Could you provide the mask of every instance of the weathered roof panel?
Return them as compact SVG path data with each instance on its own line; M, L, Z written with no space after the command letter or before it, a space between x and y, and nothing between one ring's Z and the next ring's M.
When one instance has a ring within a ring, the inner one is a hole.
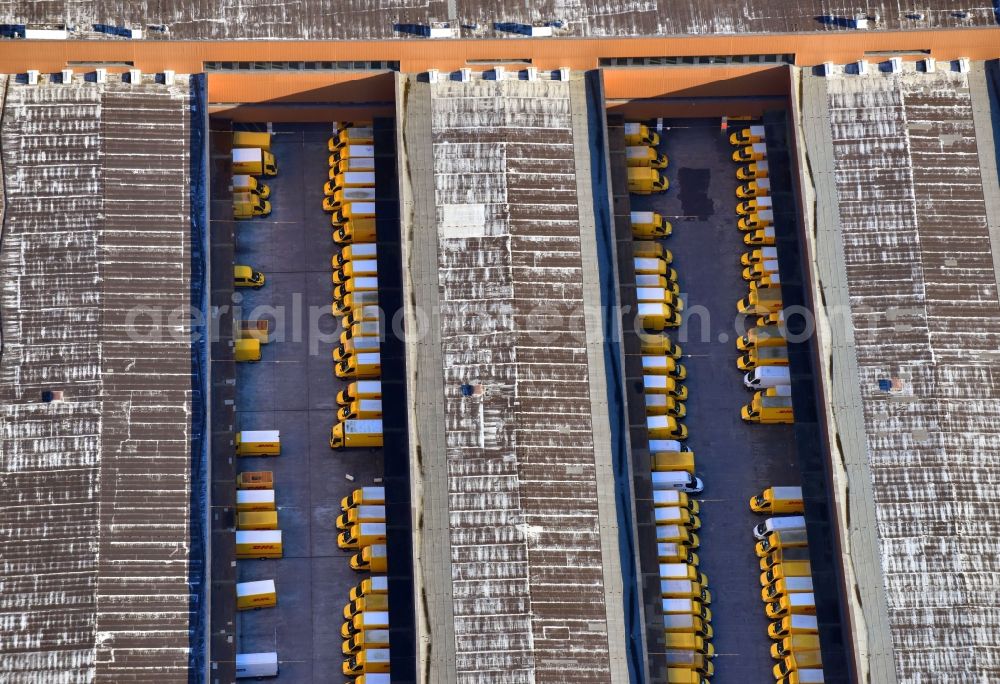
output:
M191 347L186 336L145 341L134 335L154 331L151 326L129 324L137 307L173 309L190 301L189 143L190 130L187 86L77 83L9 86L3 120L3 169L7 190L2 255L3 355L0 367L0 481L10 504L0 509L0 527L6 537L0 570L6 590L0 596L0 612L7 616L0 645L5 671L29 682L155 679L187 681L189 638ZM63 390L64 401L41 402L42 390Z
M901 74L839 75L826 79L836 183L864 422L894 660L899 681L925 681L950 671L986 681L1000 677L1000 613L996 609L995 589L1000 579L1000 519L996 515L1000 472L1000 388L993 354L1000 346L1000 304L968 74L948 72L920 73L909 70Z
M115 25L143 28L147 39L290 39L313 40L413 38L417 26L443 21L460 28L461 37L516 37L524 35L513 30L497 28L496 24L554 26L554 35L570 37L604 37L768 33L857 30L853 24L858 8L827 0L671 0L611 2L594 0L582 3L559 0L527 4L511 0L471 1L424 0L416 3L403 0L334 0L249 3L233 0L217 2L173 0L151 3L86 2L67 0L40 3L29 0L0 0L0 24L65 24L77 27L83 37L109 39L114 35L91 28L109 21ZM869 17L868 30L909 30L995 26L995 6L985 2L964 3L959 9L952 0L922 0L919 15L911 6L892 0L872 0L864 4L862 17ZM167 32L148 28L166 26Z
M569 681L609 681L611 674L598 503L588 357L584 332L581 250L570 83L558 81L475 81L449 82L431 86L431 116L441 312L441 358L445 392L443 412L447 457L449 535L457 682ZM462 385L482 387L482 394L463 395Z

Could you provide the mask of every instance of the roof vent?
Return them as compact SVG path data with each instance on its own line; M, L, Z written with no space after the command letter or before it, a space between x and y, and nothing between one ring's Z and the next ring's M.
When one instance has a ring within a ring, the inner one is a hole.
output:
M102 84L106 82L107 78L107 68L97 68L95 71L95 79L96 83Z
M63 401L64 397L64 390L44 390L41 394L41 398L42 402L47 403Z
M165 86L170 86L174 84L175 76L175 71L171 70L164 70L163 74L164 82Z
M456 29L451 27L450 22L445 22L431 21L430 24L426 29L426 35L430 38L451 38L456 36Z
M898 57L892 57L889 61L889 68L891 73L900 73L902 70L902 59Z
M68 84L72 82L73 78L73 70L68 68L61 70L61 82L64 84Z
M494 71L494 81L501 81L505 79L506 73L506 69L502 66L495 66L493 71Z
M440 73L438 69L428 69L427 72L428 82L432 84L437 83L439 80Z
M971 16L970 12L966 11L956 11L952 13L952 16L958 19L964 20L968 20Z
M823 63L822 68L822 75L826 77L833 76L834 72L834 64L831 60Z
M141 84L142 80L142 73L140 69L131 68L133 69L129 69L129 83L133 85Z
M535 25L512 22L496 22L493 27L498 31L502 31L532 37L551 37L553 34L553 29L551 25Z
M538 67L527 67L526 72L526 79L529 81L538 81Z
M857 71L858 75L866 75L868 70L868 60L862 59L856 62Z
M559 73L559 80L568 82L570 79L570 67L562 67L558 69Z
M27 79L29 85L38 85L40 77L40 70L27 70Z
M459 70L460 81L465 82L470 82L472 79L472 68L464 67Z
M932 57L928 57L923 60L925 72L927 73L931 73L935 72L936 68L936 59Z
M959 73L963 73L964 74L970 72L970 62L969 58L963 57L957 61Z
M863 15L859 15L854 18L851 23L854 28L862 30L867 30L869 27L869 18Z

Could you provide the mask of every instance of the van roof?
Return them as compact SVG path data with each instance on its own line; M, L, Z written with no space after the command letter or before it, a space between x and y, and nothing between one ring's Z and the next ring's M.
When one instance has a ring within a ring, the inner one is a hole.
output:
M777 396L769 396L765 395L761 397L761 406L764 408L792 408L792 397L779 395Z
M249 490L240 488L237 492L237 503L250 503L275 502L275 491L272 489L255 489Z
M802 499L802 490L801 486L772 486L770 489L774 498L779 499Z
M673 452L688 451L683 446L681 442L677 440L651 439L648 443L650 453L651 452Z
M685 471L655 471L651 473L654 489L658 486L670 486L674 483L687 483L692 480L692 476Z
M384 486L366 486L361 488L362 496L366 498L375 498L384 499Z
M250 431L244 430L239 433L241 443L260 442L276 442L280 440L280 430L262 430Z
M389 662L390 658L390 649L382 648L375 648L373 649L364 649L363 651L366 661L371 662Z
M357 524L362 535L384 535L386 531L386 523L382 522L362 522Z
M352 213L363 214L376 214L376 205L374 202L364 201L358 201L349 203Z
M370 393L376 392L381 393L381 380L356 380L356 386L359 392Z
M690 598L662 598L662 612L667 613L677 611L691 611L694 607L694 599Z
M377 290L378 286L378 280L377 276L361 276L353 278L354 290L357 291L362 288Z
M789 621L789 624L798 629L818 629L818 625L817 616L811 615L793 614L782 619Z
M387 575L377 575L369 578L371 583L373 590L387 590Z
M358 365L380 365L380 352L363 352L358 354L354 357Z
M776 378L789 377L790 372L788 366L763 366L754 369L754 376L761 378Z
M267 593L275 593L275 584L273 579L261 580L237 583L236 588L237 596L246 596Z
M279 530L236 530L236 544L261 543L281 543L283 533Z
M374 157L374 146L371 144L352 144L347 146L350 155L354 157Z
M237 163L258 161L262 159L262 152L261 148L232 148L232 162Z
M630 220L635 223L642 223L651 222L653 219L655 211L630 211Z
M665 304L661 302L638 302L638 314L641 316L661 316L666 315L667 308Z
M654 505L658 506L662 505L679 504L681 492L671 489L669 490L658 490L653 492L653 497Z
M361 618L360 622L365 625L370 625L374 626L381 625L389 625L389 618L388 611L365 611L356 616Z
M803 592L801 593L792 593L787 595L788 603L793 606L815 606L815 597L813 593L809 592Z
M386 508L384 504L363 504L357 508L359 516L365 517L381 515L384 517Z
M382 423L382 419L351 419L344 421L344 430L345 434L381 434L383 429Z
M361 410L376 411L382 411L382 399L361 399L357 401Z
M346 183L359 183L370 182L371 184L375 184L375 173L372 171L346 171L341 176Z

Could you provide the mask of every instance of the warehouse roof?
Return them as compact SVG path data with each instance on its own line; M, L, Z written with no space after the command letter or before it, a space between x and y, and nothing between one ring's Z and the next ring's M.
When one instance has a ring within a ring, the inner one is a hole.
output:
M464 37L515 37L528 26L552 27L555 35L576 37L729 34L840 30L855 30L856 9L826 0L661 0L651 3L641 2L525 3L506 0L445 2L441 0L375 2L370 0L348 3L326 0L303 2L244 3L236 0L202 3L185 0L167 0L155 3L120 3L101 0L90 3L63 1L40 3L21 0L0 0L0 24L65 24L75 27L81 37L118 38L123 26L144 30L146 39L376 39L413 37L419 26L429 26L433 21L447 24ZM874 0L864 3L870 23L863 30L908 30L996 25L995 5L987 2L965 3L957 10L954 0L922 0L918 11L893 0Z
M7 675L26 681L187 679L191 627L190 568L197 560L191 550L191 341L184 336L160 340L151 315L130 321L137 307L161 307L164 312L190 301L189 140L188 86L99 84L79 81L71 84L8 85L3 114L3 170L6 192L0 272L2 279L3 348L0 363L0 482L7 502L0 510L0 533L5 538L0 569L0 612L5 618L0 654ZM62 400L43 401L44 392L62 391Z
M989 101L981 62L968 73L916 71L910 64L898 75L872 68L866 75L840 72L806 85L806 125L826 125L826 131L814 130L809 163L818 195L820 276L828 316L833 379L831 413L838 451L833 462L845 464L844 509L848 551L864 622L854 624L862 655L871 654L872 681L926 681L951 671L979 681L995 680L1000 672L1000 616L995 591L1000 581L1000 467L995 456L1000 448L1000 380L995 369L1000 341L1000 242L1000 204ZM832 203L823 186L836 192Z
M586 204L591 203L589 167L581 168L577 153L588 154L585 124L575 123L575 113L585 106L583 81L484 80L477 75L469 82L410 83L405 137L427 141L410 146L406 163L417 204L411 247L430 259L408 258L416 309L440 312L430 336L409 347L420 379L437 374L441 385L418 403L416 459L422 475L418 534L423 576L417 580L431 616L428 630L453 630L453 636L434 631L434 653L452 673L432 669L429 677L443 681L624 681L624 634L615 520L609 459L602 355L589 353L585 302L598 311L594 234L582 238Z

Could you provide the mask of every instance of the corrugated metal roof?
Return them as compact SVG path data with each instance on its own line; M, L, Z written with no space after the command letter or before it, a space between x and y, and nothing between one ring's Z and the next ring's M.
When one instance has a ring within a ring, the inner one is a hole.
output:
M8 497L0 518L3 537L0 648L6 672L20 681L36 682L149 679L187 680L189 642L189 585L191 343L184 334L153 342L133 337L155 333L147 318L130 321L135 307L161 307L165 313L190 301L189 116L186 81L184 86L106 84L10 85L3 114L3 169L7 195L2 251L3 353L0 375L0 484ZM42 390L64 390L65 401L42 403Z
M558 81L471 81L432 85L431 111L441 308L441 346L445 396L443 409L447 449L451 555L457 682L609 681L611 674L598 511L595 458L583 304L579 218L569 83ZM464 396L462 385L481 388Z
M1000 309L968 75L952 72L916 73L908 68L904 74L837 75L826 80L837 190L854 337L883 576L859 578L861 582L884 582L895 663L900 682L932 681L949 672L969 681L993 681L1000 677L1000 617L994 593L1000 579L1000 545L995 534L1000 473L995 455L1000 445L1000 382L995 369L995 351L1000 348Z
M41 3L28 0L0 0L0 23L70 23L91 37L109 38L109 33L91 33L92 25L107 22L131 27L167 26L169 33L146 30L147 39L255 39L270 38L318 40L408 38L415 34L405 26L449 21L465 37L505 37L519 34L494 28L496 23L556 25L555 34L574 37L728 34L842 30L855 30L850 23L859 10L872 19L868 29L911 30L995 25L994 5L983 2L965 3L958 8L953 0L924 0L916 7L893 0L870 0L860 8L829 0L675 0L579 3L556 0L539 3L522 3L511 0L471 1L424 0L416 3L397 0L338 2L334 0L264 2L168 0L155 3L84 2L65 0Z

